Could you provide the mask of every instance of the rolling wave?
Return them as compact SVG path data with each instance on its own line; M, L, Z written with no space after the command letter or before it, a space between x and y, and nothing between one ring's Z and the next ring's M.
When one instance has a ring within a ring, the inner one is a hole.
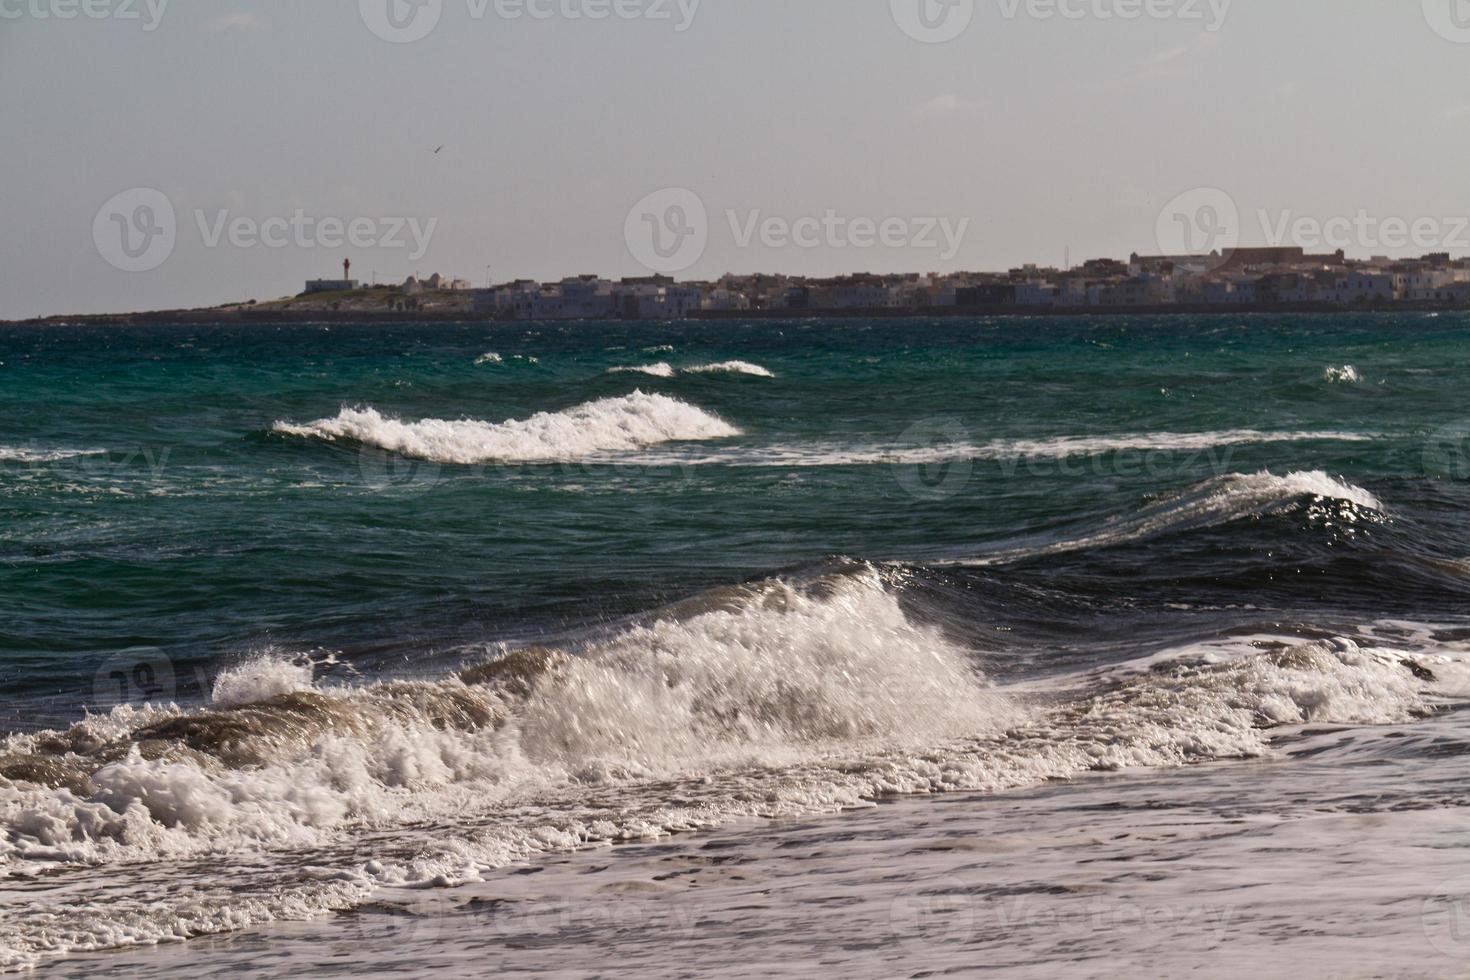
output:
M1295 507L1305 498L1336 503L1335 518L1343 523L1380 522L1387 516L1384 504L1371 492L1317 470L1277 476L1268 472L1226 475L1206 481L1180 493L1168 495L1126 517L1115 519L1092 533L1036 546L1003 548L991 555L947 561L938 564L996 564L1041 556L1108 547L1134 542L1168 532L1217 526L1245 518L1277 513Z
M68 868L110 895L106 906L37 902L13 910L0 950L0 964L25 965L56 952L178 939L355 906L383 885L449 885L535 853L712 827L740 817L793 815L855 807L884 794L1018 788L1098 770L1169 766L1272 755L1275 731L1304 724L1377 725L1409 723L1434 711L1441 681L1465 665L1447 653L1418 654L1336 640L1250 644L1227 654L1188 650L1031 688L992 689L965 649L904 610L904 575L863 566L852 572L717 590L576 647L505 649L445 680L338 687L314 684L302 664L267 659L220 677L213 706L188 713L173 707L121 708L62 731L10 737L0 747L0 878L44 874L51 887L68 888ZM300 852L298 859L261 863L260 853ZM170 881L136 874L140 861Z
M739 436L740 430L703 410L673 398L639 391L627 396L596 401L560 412L538 414L528 419L493 423L476 420L453 421L432 419L410 422L389 418L371 408L343 409L336 417L301 425L277 421L274 432L299 437L372 446L407 457L445 464L473 464L491 462L543 462L580 459L598 454L627 451L669 442L710 440Z

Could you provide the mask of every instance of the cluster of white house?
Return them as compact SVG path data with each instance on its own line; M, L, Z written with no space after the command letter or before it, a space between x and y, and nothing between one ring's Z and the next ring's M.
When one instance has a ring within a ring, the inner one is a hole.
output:
M771 310L917 310L935 308L1139 308L1159 306L1286 306L1297 305L1378 306L1402 302L1470 306L1470 259L1454 259L1443 253L1412 260L1349 261L1343 254L1309 255L1299 248L1245 248L1202 256L1131 256L1127 262L1098 258L1068 271L1028 265L1005 273L977 273L885 275L861 274L822 279L776 275L728 275L715 282L679 282L664 276L611 280L588 274L552 283L522 280L476 290L467 281L435 275L427 279L410 278L399 291L405 298L450 291L467 294L475 312L506 319L539 320L608 319L675 319L711 313ZM308 282L308 292L357 287L356 282Z

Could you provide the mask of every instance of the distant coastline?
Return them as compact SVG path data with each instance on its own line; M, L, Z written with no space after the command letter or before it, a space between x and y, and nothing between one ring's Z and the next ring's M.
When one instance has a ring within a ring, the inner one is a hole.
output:
M1226 307L1205 304L1193 305L1063 308L1026 306L839 309L786 309L691 312L677 320L701 322L886 319L971 320L1001 318L1072 319L1108 319L1122 317L1163 318L1185 316L1338 315L1470 313L1470 303L1398 302L1347 307L1333 304L1279 304ZM373 311L317 309L276 310L222 310L207 308L114 314L93 314L0 320L0 327L36 327L176 325L208 326L313 324L498 323L524 322L490 314L461 311ZM631 318L589 317L561 321L573 323L627 322Z
M1342 252L1312 256L1299 247L1265 247L1195 255L1131 255L1127 261L1099 258L1068 269L1027 265L1001 273L856 273L828 278L766 274L728 274L715 281L679 281L665 274L611 280L597 275L578 275L547 283L525 278L477 289L467 280L437 274L394 284L364 284L349 277L351 260L343 262L343 279L308 279L301 294L278 299L224 304L203 309L35 318L9 324L168 322L218 323L730 320L734 319L1056 317L1383 312L1453 312L1470 310L1470 259L1437 252L1414 259L1350 259Z

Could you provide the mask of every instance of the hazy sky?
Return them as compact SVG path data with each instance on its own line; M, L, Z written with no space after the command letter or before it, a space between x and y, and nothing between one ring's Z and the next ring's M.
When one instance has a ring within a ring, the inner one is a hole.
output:
M642 219L634 204L662 188L688 188L706 210L706 246L682 279L736 272L947 271L1063 261L1160 249L1161 208L1191 188L1219 188L1239 210L1242 241L1262 244L1261 209L1270 219L1403 219L1457 254L1470 254L1458 216L1470 216L1470 1L1448 0L1134 0L923 0L940 35L971 21L952 41L926 44L914 0L700 0L545 0L429 0L422 10L391 0L407 33L433 28L420 40L394 43L382 0L170 0L33 0L0 0L0 214L0 317L205 305L298 292L304 278L336 276L348 256L355 276L397 281L413 272L496 278L643 274L627 235ZM130 273L116 243L161 228L162 215L133 189L154 189L176 214L169 249L158 267ZM1417 254L1430 248L1384 246L1357 220L1349 254ZM358 220L357 244L336 245L322 219ZM416 257L411 218L428 247ZM311 225L286 230L298 208ZM891 218L886 244L871 231ZM784 240L782 222L810 248ZM649 212L669 219L666 196Z

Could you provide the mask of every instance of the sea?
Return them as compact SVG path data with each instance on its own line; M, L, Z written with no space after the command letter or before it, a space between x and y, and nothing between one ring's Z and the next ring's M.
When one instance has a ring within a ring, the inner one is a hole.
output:
M45 325L0 327L0 970L47 976L947 976L1466 977L1470 965L1470 314L1349 314L460 324Z

